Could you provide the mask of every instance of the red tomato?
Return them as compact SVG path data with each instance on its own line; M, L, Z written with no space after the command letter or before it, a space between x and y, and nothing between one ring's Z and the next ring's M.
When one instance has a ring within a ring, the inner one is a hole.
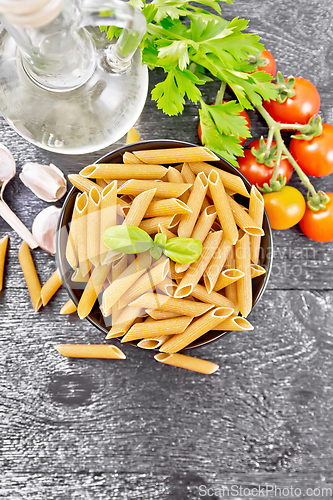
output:
M280 230L287 229L297 224L303 218L306 208L306 204L303 196L296 188L289 186L285 186L278 192L267 193L263 195L265 208L272 228Z
M325 193L329 196L330 200L327 204L325 209L317 212L312 211L308 206L300 223L300 227L303 233L308 237L313 240L320 242L326 242L333 241L333 193Z
M264 183L268 183L271 178L273 174L273 168L270 168L263 164L258 163L254 155L252 154L250 149L246 149L244 152L245 157L239 157L238 160L239 165L239 169L248 180L252 184L262 187ZM282 159L279 166L278 175L281 175L287 179L287 183L291 177L293 172L293 168L287 159ZM250 148L255 147L255 149L259 150L259 140L255 140L250 143ZM275 146L275 141L272 141L272 145Z
M263 103L265 109L276 121L284 123L291 123L306 124L311 117L318 114L320 107L320 98L318 90L312 83L305 79L300 77L296 77L294 89L295 89L296 93L294 97L289 97L282 103L275 101L267 101Z
M262 66L257 68L257 71L263 71L267 73L272 75L274 78L276 75L276 63L273 55L267 50L263 50L259 57L265 59L269 62L266 66Z
M292 155L306 175L317 177L325 176L333 173L333 125L323 123L323 131L321 135L309 141L305 140L292 139L289 148Z
M247 126L250 131L250 126L251 126L249 117L246 111L244 110L240 112L239 115L244 117L245 118L247 122ZM199 122L198 129L198 134L200 142L204 145L201 140L202 132L201 128L201 124ZM246 142L247 138L245 138L239 137L240 141L241 146L242 145ZM223 103L229 102L224 100ZM213 106L215 104L214 102Z

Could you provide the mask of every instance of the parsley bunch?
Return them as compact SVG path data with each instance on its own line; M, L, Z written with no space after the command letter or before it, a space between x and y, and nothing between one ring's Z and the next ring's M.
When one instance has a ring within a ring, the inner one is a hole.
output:
M210 149L237 166L237 156L243 156L243 150L238 137L250 137L245 118L238 115L243 108L250 109L261 104L263 100L276 100L277 91L270 75L261 71L255 71L251 60L265 49L258 35L244 32L249 24L247 20L236 18L229 22L221 17L221 9L218 0L202 0L194 3L188 0L154 0L150 3L145 3L140 0L130 0L130 3L141 10L147 19L147 32L141 44L143 63L147 64L149 69L162 68L166 74L165 80L157 84L152 92L152 99L156 101L158 108L168 115L176 115L183 112L186 98L202 107L199 111L202 131L202 142ZM214 106L208 105L202 100L201 86L214 79L220 80L223 88L228 85L234 93L237 100L219 104ZM112 27L108 32L108 37L112 38L117 33ZM229 4L233 0L223 0Z

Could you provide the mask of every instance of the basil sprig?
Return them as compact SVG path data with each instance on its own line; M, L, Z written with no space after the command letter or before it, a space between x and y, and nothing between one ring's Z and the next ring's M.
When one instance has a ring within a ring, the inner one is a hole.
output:
M167 240L167 236L161 233L156 234L154 240L143 230L134 226L119 225L111 227L104 232L103 237L104 244L109 248L114 251L127 254L132 254L141 253L150 250L151 256L155 259L159 259L163 253L172 260L181 264L189 264L195 262L201 254L202 249L202 245L201 241L196 239L175 237Z

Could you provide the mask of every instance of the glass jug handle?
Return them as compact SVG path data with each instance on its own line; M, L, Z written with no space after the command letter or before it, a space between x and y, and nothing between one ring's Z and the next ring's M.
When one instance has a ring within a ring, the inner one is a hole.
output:
M140 11L128 3L118 0L82 0L80 7L82 17L80 27L89 26L99 26L103 25L112 26L123 28L121 35L115 44L111 45L107 53L108 62L114 71L121 72L127 69L131 65L131 60L141 41L146 31L147 25L145 17Z

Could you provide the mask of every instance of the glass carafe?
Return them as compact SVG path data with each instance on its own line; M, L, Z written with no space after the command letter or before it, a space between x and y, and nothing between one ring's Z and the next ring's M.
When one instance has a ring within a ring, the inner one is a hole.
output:
M141 62L141 55L138 47L146 29L146 21L142 13L127 3L117 0L0 0L0 18L2 25L0 36L0 111L9 123L18 133L31 142L50 151L67 154L81 154L99 150L120 139L134 125L141 113L147 96L148 82L148 70ZM100 29L99 25L120 27L124 30L116 42L110 41Z

